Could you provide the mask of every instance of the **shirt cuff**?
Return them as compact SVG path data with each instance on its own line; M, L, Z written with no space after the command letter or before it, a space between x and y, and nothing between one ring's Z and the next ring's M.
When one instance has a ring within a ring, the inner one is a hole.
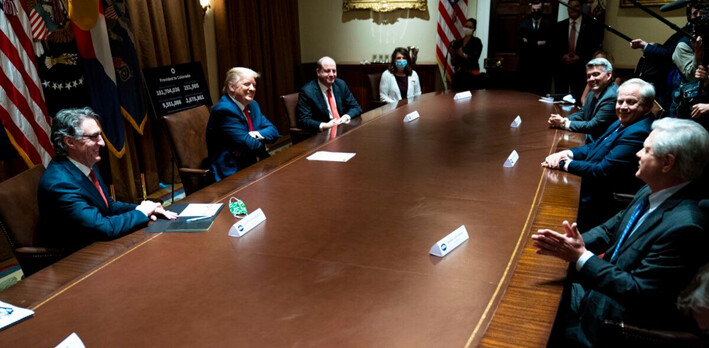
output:
M565 130L569 130L570 126L570 124L572 121L567 118L565 118L564 121L563 127Z
M579 258L576 263L575 267L577 271L580 271L587 260L596 255L590 251L586 250Z

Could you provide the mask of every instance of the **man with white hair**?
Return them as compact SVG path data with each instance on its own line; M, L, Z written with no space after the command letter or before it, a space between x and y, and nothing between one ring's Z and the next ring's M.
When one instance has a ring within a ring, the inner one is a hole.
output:
M546 228L532 235L537 253L556 257L569 262L573 265L564 293L549 346L591 346L596 342L599 327L604 320L626 323L644 328L668 330L685 329L692 326L690 318L681 316L675 305L678 294L689 282L698 269L709 260L709 254L705 249L709 240L706 229L706 219L697 205L699 178L709 158L709 133L697 123L687 120L667 118L654 122L652 131L637 154L639 167L635 175L647 184L640 190L627 208L599 226L580 235L575 223L563 222L563 234Z
M542 165L549 168L563 170L582 177L582 181L577 221L580 230L585 231L603 222L625 207L618 207L613 198L613 193L634 193L642 186L642 182L633 176L638 167L634 154L642 148L643 142L651 131L651 125L654 119L650 111L654 100L654 87L646 82L638 78L628 80L619 87L615 110L617 118L600 137L590 144L548 155Z
M208 162L214 174L215 181L219 181L228 176L257 162L259 158L263 159L269 157L264 144L274 142L280 135L275 127L261 112L259 105L254 99L256 88L256 80L260 75L249 68L239 67L228 70L223 89L223 94L219 101L212 109L207 126L206 135L208 151Z

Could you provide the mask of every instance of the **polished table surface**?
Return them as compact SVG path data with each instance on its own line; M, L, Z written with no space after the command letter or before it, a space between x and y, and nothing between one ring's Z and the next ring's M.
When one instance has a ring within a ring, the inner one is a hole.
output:
M453 101L453 94L428 94L411 101L369 112L329 142L324 133L186 198L188 202L227 202L231 195L243 200L251 211L261 207L268 219L242 238L231 238L226 233L235 220L224 208L208 232L147 234L140 231L113 242L97 243L44 270L0 294L2 300L36 309L35 317L0 333L0 346L53 346L75 331L88 346L458 346L481 345L491 334L487 329L514 278L517 261L523 259L532 226L537 222L545 187L557 186L570 188L572 206L561 213L575 217L574 196L579 181L562 173L551 173L539 167L542 159L564 141L563 132L549 130L544 122L555 106L538 102L535 95L505 91L478 91L469 99ZM471 238L443 259L428 254L431 245L461 225L465 225ZM356 156L346 163L308 161L305 157L315 151L356 152ZM519 152L519 162L512 168L502 167L511 150ZM417 110L421 118L404 124L403 116ZM518 129L509 125L518 114L524 122ZM555 281L558 271L536 285ZM89 261L95 254L112 255ZM552 292L558 293L559 284L551 284ZM549 331L538 333L544 339Z

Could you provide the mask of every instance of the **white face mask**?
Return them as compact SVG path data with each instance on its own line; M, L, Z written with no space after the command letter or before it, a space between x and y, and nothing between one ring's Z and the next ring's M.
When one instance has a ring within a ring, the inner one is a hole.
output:
M465 36L472 35L474 31L470 28L464 27L462 31L463 35Z

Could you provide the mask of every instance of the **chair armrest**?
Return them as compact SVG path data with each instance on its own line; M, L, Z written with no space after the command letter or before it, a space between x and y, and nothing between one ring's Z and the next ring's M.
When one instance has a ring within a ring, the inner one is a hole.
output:
M617 193L613 193L613 197L614 201L619 202L630 203L634 197L634 194Z
M179 172L185 174L189 176L206 176L210 173L210 169L203 169L183 168L179 168Z
M58 256L66 256L66 250L57 248L35 247L21 247L14 250L17 255L21 257L44 258L54 258Z

